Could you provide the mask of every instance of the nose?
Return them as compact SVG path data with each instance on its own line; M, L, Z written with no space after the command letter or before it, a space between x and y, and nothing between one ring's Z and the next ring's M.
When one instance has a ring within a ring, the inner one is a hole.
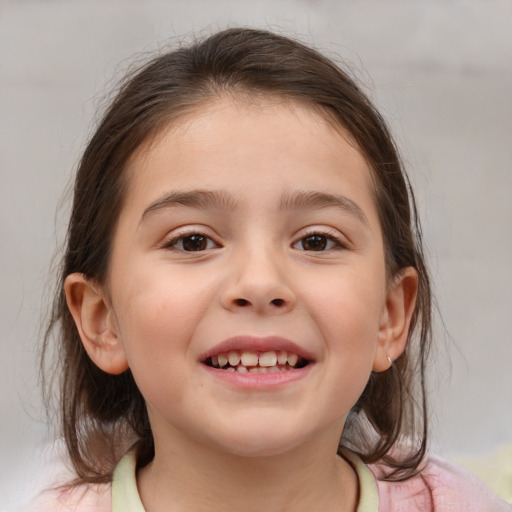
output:
M289 281L290 275L286 272L280 256L260 250L238 255L237 260L230 265L229 274L226 285L222 292L221 302L223 307L233 312L246 311L252 311L261 315L269 315L286 313L293 309L296 303L296 298Z

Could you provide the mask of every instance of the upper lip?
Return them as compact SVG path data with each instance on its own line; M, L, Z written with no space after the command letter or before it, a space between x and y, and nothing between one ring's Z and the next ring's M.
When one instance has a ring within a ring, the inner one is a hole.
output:
M231 351L251 351L255 352L284 351L296 354L300 357L309 361L313 361L313 355L307 350L288 339L277 336L268 336L262 337L247 335L237 335L229 338L219 343L204 353L200 357L200 361L206 361L207 359L222 353L227 353Z

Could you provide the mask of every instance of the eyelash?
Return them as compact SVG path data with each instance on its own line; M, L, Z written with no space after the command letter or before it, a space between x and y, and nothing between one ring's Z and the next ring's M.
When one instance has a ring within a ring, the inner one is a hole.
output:
M177 234L163 244L163 248L168 249L186 252L202 252L214 248L221 247L211 237L199 231L190 231ZM302 250L306 252L325 252L331 250L347 249L346 243L342 242L339 236L328 232L316 231L305 234L292 244L292 248L299 249L297 245L302 243ZM190 240L196 236L200 238L199 242L204 242L205 246L200 246L195 249L187 250L183 245L184 241ZM320 249L316 250L312 248L308 249L304 247L305 239L317 237L316 242L320 242ZM329 242L334 245L329 246ZM181 243L181 247L177 246Z
M186 252L202 252L206 250L214 248L219 246L211 237L199 231L193 231L183 232L177 234L168 240L164 243L163 248L166 249L181 251ZM187 250L183 247L176 247L179 243L183 244L184 240L190 239L195 236L201 237L206 241L207 247L197 250Z
M314 232L307 233L303 235L295 242L292 245L293 248L297 248L296 246L302 242L302 245L306 239L314 237L321 237L327 244L331 241L334 245L330 247L325 247L318 251L312 249L308 250L302 246L302 250L309 252L325 252L331 250L337 250L348 249L347 244L342 241L339 236L333 233L321 231L312 231Z

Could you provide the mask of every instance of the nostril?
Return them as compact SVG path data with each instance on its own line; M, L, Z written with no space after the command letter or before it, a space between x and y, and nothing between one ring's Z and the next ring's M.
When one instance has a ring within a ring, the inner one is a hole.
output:
M232 303L233 304L238 307L247 307L252 305L253 303L249 300L242 298L237 298L239 299L234 299ZM271 300L269 304L270 306L274 306L278 308L281 308L286 305L286 300L280 298L276 298L276 299Z

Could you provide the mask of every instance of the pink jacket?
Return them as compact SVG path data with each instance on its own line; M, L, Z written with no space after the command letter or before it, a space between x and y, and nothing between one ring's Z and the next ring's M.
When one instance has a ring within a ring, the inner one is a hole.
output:
M448 461L435 457L430 457L422 472L407 481L391 483L377 480L379 508L370 507L356 512L512 512L512 507L496 496L492 492L485 484L469 473ZM24 512L112 512L111 484L88 486L83 485L67 490L44 491L35 501L23 509ZM383 474L384 468L378 465L368 467L377 478Z
M452 463L437 457L430 457L424 469L416 476L404 482L389 483L377 480L379 500L378 512L512 512L512 507L495 495L485 484L470 473ZM382 469L377 466L369 466L376 477L382 474Z

